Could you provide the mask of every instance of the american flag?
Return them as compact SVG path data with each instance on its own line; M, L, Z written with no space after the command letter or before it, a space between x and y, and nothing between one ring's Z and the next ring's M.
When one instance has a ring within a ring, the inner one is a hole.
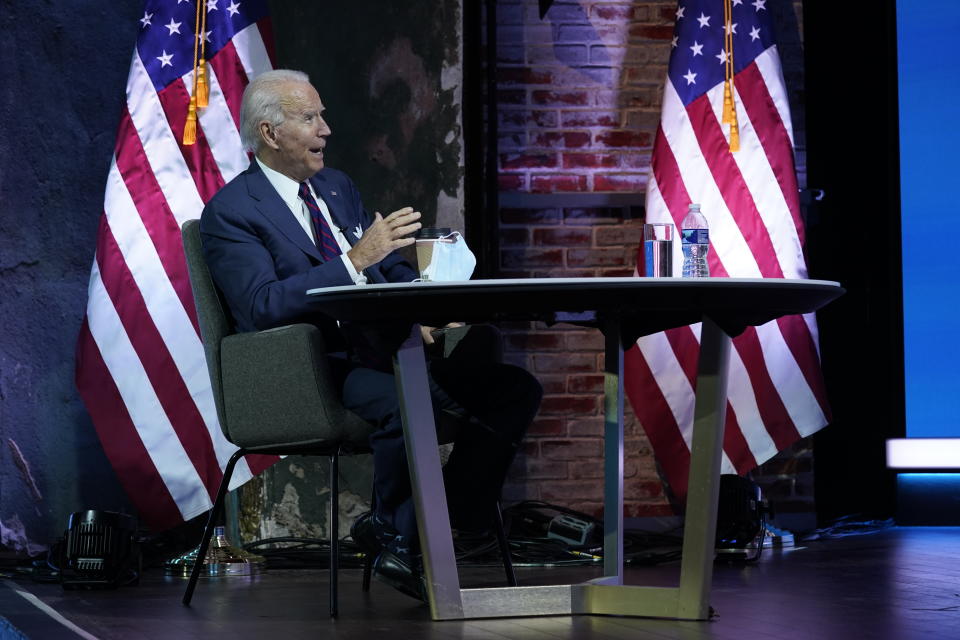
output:
M804 240L793 154L793 133L787 98L767 0L729 0L733 61L733 96L739 135L739 151L731 152L730 125L723 123L724 83L728 54L725 48L726 27L724 0L680 0L676 13L676 24L664 93L661 122L655 138L646 202L647 222L673 222L678 229L690 203L700 203L709 225L710 241L709 266L712 277L805 278ZM746 473L791 444L823 427L830 418L819 362L817 327L813 315L786 317L746 331L732 341L723 464L723 473ZM625 354L625 385L632 405L650 440L657 458L675 494L683 498L687 488L700 324L643 337ZM679 274L682 256L676 251L674 273Z
M225 440L218 424L181 243L180 224L199 215L204 205L220 187L247 167L249 161L238 132L241 97L248 80L272 67L271 29L265 0L202 0L207 20L197 36L197 4L191 0L147 0L128 76L125 108L121 116L100 219L95 257L90 278L86 316L77 342L76 384L118 477L144 522L157 531L208 511L234 446ZM198 112L196 145L182 145L194 75L194 42L204 39L210 105ZM237 465L231 488L239 486L275 459L249 457Z

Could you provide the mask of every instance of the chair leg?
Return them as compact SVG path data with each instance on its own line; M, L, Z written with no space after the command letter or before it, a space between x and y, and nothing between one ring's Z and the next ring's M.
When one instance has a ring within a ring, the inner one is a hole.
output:
M504 568L508 585L512 587L518 586L518 582L515 573L510 552L509 545L504 530L502 514L500 503L498 500L495 504L495 513L494 526L502 558Z
M339 511L338 500L339 496L338 465L339 455L335 452L330 458L330 488L331 492L330 501L330 531L329 588L330 600L329 605L331 618L336 618L338 614L338 578L339 556Z
M208 518L195 561L182 602L185 606L189 606L197 583L215 526L223 510L225 495L236 464L247 452L241 448L234 453L229 460Z
M370 554L366 554L364 562L363 572L362 587L363 592L369 592L371 580L373 564L375 559ZM372 514L375 509L376 495L375 486L371 493L370 508Z

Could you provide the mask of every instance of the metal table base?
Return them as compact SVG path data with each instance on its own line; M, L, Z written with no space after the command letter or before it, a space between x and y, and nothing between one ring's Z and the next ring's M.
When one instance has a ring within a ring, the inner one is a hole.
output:
M623 411L623 354L618 320L608 320L603 328L606 344L604 462L604 577L571 585L463 589L460 585L452 540L419 325L414 328L393 359L403 415L403 423L431 613L434 620L577 614L616 615L701 620L708 619L725 414L730 337L705 316L702 324L689 481L680 583L676 588L623 585L623 479L624 457Z

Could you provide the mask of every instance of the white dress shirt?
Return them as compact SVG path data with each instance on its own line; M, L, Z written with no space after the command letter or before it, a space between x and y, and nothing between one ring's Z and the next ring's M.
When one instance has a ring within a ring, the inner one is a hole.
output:
M316 242L310 212L306 204L299 196L300 184L287 176L270 168L258 159L254 158L270 183L289 208L294 217L312 242ZM351 247L342 230L335 225L325 201L317 195L308 180L308 187L332 232L342 252L340 256L348 272L355 284L362 285L367 284L367 278L362 272L358 272L347 255Z

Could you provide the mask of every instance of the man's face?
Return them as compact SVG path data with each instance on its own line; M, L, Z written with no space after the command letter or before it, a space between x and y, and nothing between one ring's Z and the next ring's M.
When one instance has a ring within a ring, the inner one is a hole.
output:
M310 84L292 81L284 85L281 103L285 117L284 122L272 130L276 162L279 166L273 167L277 170L298 182L303 182L324 167L324 158L323 151L326 144L326 138L332 132L322 116L324 108L317 92Z

